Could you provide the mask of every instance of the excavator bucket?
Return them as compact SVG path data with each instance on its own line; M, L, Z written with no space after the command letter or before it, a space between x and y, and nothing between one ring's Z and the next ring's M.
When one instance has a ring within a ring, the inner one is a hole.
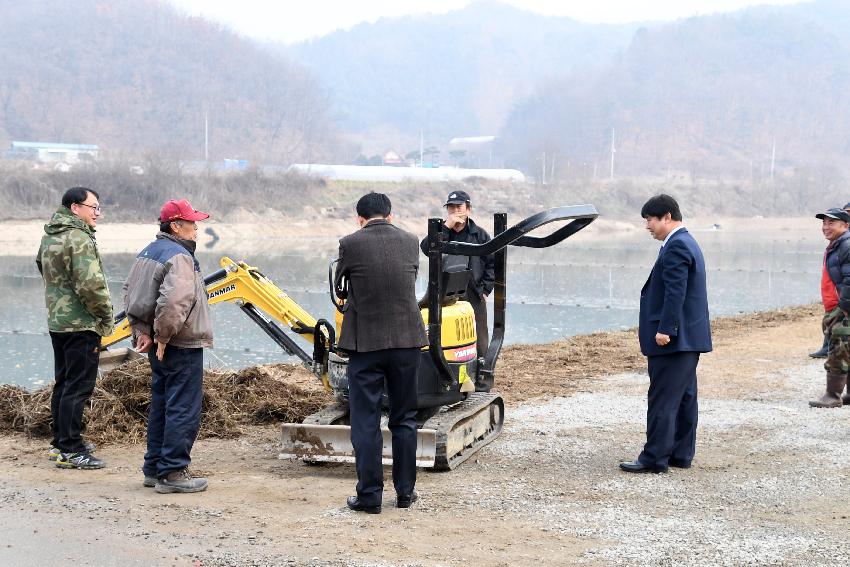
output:
M99 369L100 373L105 373L125 363L146 356L128 348L116 348L118 349L104 350L100 353L98 370Z
M282 450L279 456L280 459L297 458L310 462L354 462L354 450L350 439L351 429L346 425L284 424L282 435ZM437 437L435 429L417 429L417 443L416 466L424 468L431 468L435 466L437 447ZM383 443L382 460L384 465L392 465L392 440L390 431L386 428L382 428Z

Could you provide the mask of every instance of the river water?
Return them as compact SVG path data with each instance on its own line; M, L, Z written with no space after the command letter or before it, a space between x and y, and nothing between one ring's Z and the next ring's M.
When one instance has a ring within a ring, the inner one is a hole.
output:
M624 231L620 236L595 239L568 240L555 247L543 250L509 248L508 257L506 343L542 343L586 332L634 327L637 323L639 294L660 246L643 231ZM816 301L819 297L820 268L825 244L816 224L808 230L745 231L690 228L704 250L708 272L709 299L712 316L734 314ZM43 287L31 255L1 257L4 268L0 277L0 294L7 299L0 303L0 360L4 361L0 382L36 387L52 380L52 351L46 329ZM313 315L332 320L333 309L328 296L327 265L335 256L334 251L303 252L283 251L246 255L243 250L205 250L197 254L205 274L217 270L219 257L227 255L257 267ZM236 368L254 364L289 360L279 348L234 305L218 304L213 308L215 348L205 352L206 365ZM121 286L135 255L131 254L103 254L114 303L119 306ZM424 290L427 265L424 257L417 286L420 293Z

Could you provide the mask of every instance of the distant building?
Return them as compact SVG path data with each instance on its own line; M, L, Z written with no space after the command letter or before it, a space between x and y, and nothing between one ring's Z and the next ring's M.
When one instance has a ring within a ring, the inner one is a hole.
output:
M466 149L491 146L495 141L497 136L488 135L490 136L459 137L452 138L449 143L450 147L458 147Z
M9 159L26 159L35 160L47 163L60 163L73 164L85 161L92 161L97 159L99 152L99 146L90 144L76 144L41 142L34 142L12 141L10 150L5 153L5 157Z
M249 160L243 159L234 159L226 158L223 162L223 167L224 171L243 171L248 169L250 165Z
M399 182L408 180L441 182L448 181L458 181L473 177L494 180L504 181L525 182L525 177L520 171L512 169L467 169L451 167L423 168L383 166L367 166L320 164L292 164L287 171L300 173L306 175L331 179L363 181L374 181Z
M500 160L496 154L497 136L488 135L490 136L457 137L450 140L449 145L449 155L458 163L464 164L468 167L485 167L490 168L498 164Z
M383 165L390 166L405 166L407 165L403 157L394 150L388 150L382 157L382 161Z

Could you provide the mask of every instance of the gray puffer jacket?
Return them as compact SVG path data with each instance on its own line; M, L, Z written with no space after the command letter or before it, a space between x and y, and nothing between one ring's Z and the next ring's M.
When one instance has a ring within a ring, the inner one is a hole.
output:
M124 305L133 333L134 342L142 334L149 335L155 340L181 348L212 347L213 333L209 306L205 287L198 263L192 250L172 235L160 232L154 241L138 254L124 287Z

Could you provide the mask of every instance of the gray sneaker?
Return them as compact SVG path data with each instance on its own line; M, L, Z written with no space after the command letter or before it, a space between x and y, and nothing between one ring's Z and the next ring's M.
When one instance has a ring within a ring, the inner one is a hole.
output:
M51 445L48 452L48 459L51 461L57 461L60 455L61 455L61 451L55 446ZM89 453L93 453L96 448L96 444L86 441L84 443L85 448L85 452Z
M85 452L78 453L61 453L56 461L56 468L73 469L82 469L86 470L93 469L103 469L106 463L89 453Z
M158 481L157 477L145 475L144 477L143 484L144 487L152 488L155 487Z
M192 476L188 469L185 468L178 471L174 471L170 473L164 478L158 480L155 486L155 490L159 493L163 494L168 493L189 493L200 492L206 490L208 483L206 479Z

